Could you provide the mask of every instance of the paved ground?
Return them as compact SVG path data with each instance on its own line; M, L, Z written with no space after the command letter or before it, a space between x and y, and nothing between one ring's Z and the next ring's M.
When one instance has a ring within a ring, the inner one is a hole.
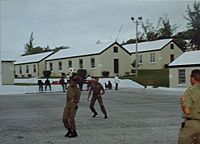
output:
M99 115L95 118L91 118L92 114L88 107L88 102L86 101L87 95L86 91L82 92L81 103L76 118L78 134L77 138L70 139L64 137L66 131L62 124L62 114L65 101L65 94L61 92L14 95L0 95L0 144L77 144L152 144L177 144L177 137L181 120L181 111L178 98L183 92L171 92L159 90L147 89L123 89L118 91L107 91L104 97L104 101L108 114L108 119L104 119L98 105L96 105Z

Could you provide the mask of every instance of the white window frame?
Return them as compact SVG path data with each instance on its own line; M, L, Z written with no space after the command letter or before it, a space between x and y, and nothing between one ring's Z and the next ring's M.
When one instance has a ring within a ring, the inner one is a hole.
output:
M73 65L71 60L69 60L68 63L68 67L71 68L72 68L72 64Z
M36 65L35 63L33 66L33 72L36 73L37 72Z
M143 64L143 55L139 55L139 59L138 63L141 64Z
M58 64L58 69L61 70L62 70L62 61L59 61Z
M150 63L156 63L156 58L155 53L150 53Z
M186 84L186 70L184 69L178 69L178 83L179 85L183 85Z
M91 68L95 68L96 63L95 62L95 58L91 58L90 62L91 60Z
M79 68L82 69L83 67L83 59L79 59Z
M19 66L19 74L22 74L22 66Z
M49 64L49 70L52 71L53 71L53 63L51 61Z
M26 73L29 73L29 65L26 65Z

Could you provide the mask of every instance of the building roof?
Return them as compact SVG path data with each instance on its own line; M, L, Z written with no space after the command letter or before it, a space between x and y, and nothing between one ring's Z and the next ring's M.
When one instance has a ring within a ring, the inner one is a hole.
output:
M40 62L41 61L53 53L52 50L51 52L47 52L36 54L29 55L23 56L21 56L17 58L15 63L13 64L18 64L31 63Z
M150 41L138 43L138 52L142 52L149 51L159 50L163 48L165 46L170 42L173 40L171 39L162 39L160 40ZM135 53L136 51L136 44L126 44L128 45L123 45L124 48L131 53Z
M184 66L200 65L200 50L196 51L191 51L185 52L176 59L171 63L168 65L169 67Z
M116 43L110 42L99 42L101 43L90 44L92 45L83 46L79 48L72 48L64 49L60 50L56 53L47 58L46 60L53 60L58 59L69 58L73 57L82 56L98 54L102 52L112 45Z

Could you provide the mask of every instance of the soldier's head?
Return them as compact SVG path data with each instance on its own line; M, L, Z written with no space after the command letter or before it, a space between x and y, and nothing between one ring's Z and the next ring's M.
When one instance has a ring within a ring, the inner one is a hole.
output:
M190 80L192 85L197 84L195 83L200 83L200 70L198 69L196 69L191 72Z
M76 78L72 78L71 81L71 85L72 87L77 86L77 79Z

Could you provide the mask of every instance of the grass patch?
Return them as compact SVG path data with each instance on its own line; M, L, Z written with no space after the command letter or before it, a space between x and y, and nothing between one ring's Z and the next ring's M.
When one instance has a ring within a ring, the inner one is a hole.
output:
M123 79L123 78L127 78L137 82L142 85L147 86L160 87L158 86L165 87L169 87L169 70L167 69L163 69L161 70L138 70L138 77L133 76L129 76L119 77Z

